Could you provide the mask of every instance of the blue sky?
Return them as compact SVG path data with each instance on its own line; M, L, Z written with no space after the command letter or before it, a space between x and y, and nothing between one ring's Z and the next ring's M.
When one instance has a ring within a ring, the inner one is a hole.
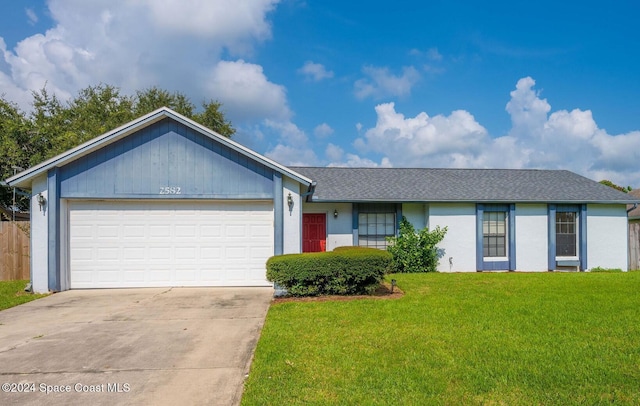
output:
M369 2L276 0L226 1L184 0L95 0L4 1L0 14L0 93L29 111L30 92L44 87L66 99L85 86L106 83L120 87L126 94L152 86L181 91L197 102L206 99L219 99L238 131L234 139L284 164L359 166L525 168L568 169L597 180L606 179L640 188L640 34L637 29L640 3L633 1L544 1L531 2L419 1Z

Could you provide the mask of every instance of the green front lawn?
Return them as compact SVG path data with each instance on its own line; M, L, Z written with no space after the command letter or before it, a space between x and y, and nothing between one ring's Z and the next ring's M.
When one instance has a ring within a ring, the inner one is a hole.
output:
M16 281L0 281L0 310L2 310L22 304L48 295L45 294L30 294L23 291L28 282L25 280L18 280Z
M287 302L272 304L258 345L243 399L242 405L309 404L445 404L533 405L582 404L640 404L640 272L624 273L562 273L402 274L394 275L406 296L397 300L364 300L325 302Z

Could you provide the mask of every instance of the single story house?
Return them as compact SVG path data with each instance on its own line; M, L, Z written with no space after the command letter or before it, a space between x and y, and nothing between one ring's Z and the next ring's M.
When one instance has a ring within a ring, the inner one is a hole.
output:
M270 286L265 277L265 261L272 255L327 250L344 245L386 246L385 237L396 235L401 217L407 217L417 228L447 226L439 270L456 272L500 270L541 271L565 269L586 270L595 266L627 269L627 205L639 200L566 170L510 170L338 168L285 167L164 107L155 111L7 179L8 185L31 191L31 281L35 292L58 291L70 289L183 286Z

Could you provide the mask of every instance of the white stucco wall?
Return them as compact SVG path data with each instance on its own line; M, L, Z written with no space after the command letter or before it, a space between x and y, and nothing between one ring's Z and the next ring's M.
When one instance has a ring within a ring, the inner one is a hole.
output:
M532 272L541 271L539 272L548 271L548 210L546 204L516 204L516 234L516 271L523 271Z
M626 205L605 205L589 204L587 208L587 267L590 269L595 267L610 268L619 268L626 271L628 268L628 237Z
M48 201L47 186L47 177L44 175L33 180L32 185L31 210L30 251L31 282L34 292L41 293L49 292L48 285L48 206L46 206L44 211L40 210L37 197L40 192Z
M402 206L402 215L414 226L417 231L421 230L427 226L428 216L428 205L420 203L403 203Z
M476 225L475 204L471 203L433 203L429 205L429 225L432 230L437 226L443 227L447 226L448 230L443 241L439 244L439 248L444 249L444 254L439 263L438 270L442 272L476 272ZM449 258L452 258L452 266L449 262Z
M301 185L296 181L283 175L283 254L297 253L301 253L301 224L302 202L300 190ZM288 204L288 196L290 192L294 202L291 211Z
M327 221L327 240L326 250L331 251L335 248L341 246L349 246L353 245L352 216L352 203L303 203L303 213L325 213ZM338 217L334 219L334 213L337 209Z

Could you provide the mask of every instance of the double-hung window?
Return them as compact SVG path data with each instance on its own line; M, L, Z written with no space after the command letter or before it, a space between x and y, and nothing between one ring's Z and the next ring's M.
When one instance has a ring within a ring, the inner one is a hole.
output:
M515 204L476 204L476 269L481 271L494 270L515 270L515 254L516 250L515 239Z
M578 253L578 233L577 212L571 211L565 212L556 212L556 257L577 257Z
M507 233L508 211L484 211L482 222L483 236L483 258L503 258L507 257L507 250L508 244Z

